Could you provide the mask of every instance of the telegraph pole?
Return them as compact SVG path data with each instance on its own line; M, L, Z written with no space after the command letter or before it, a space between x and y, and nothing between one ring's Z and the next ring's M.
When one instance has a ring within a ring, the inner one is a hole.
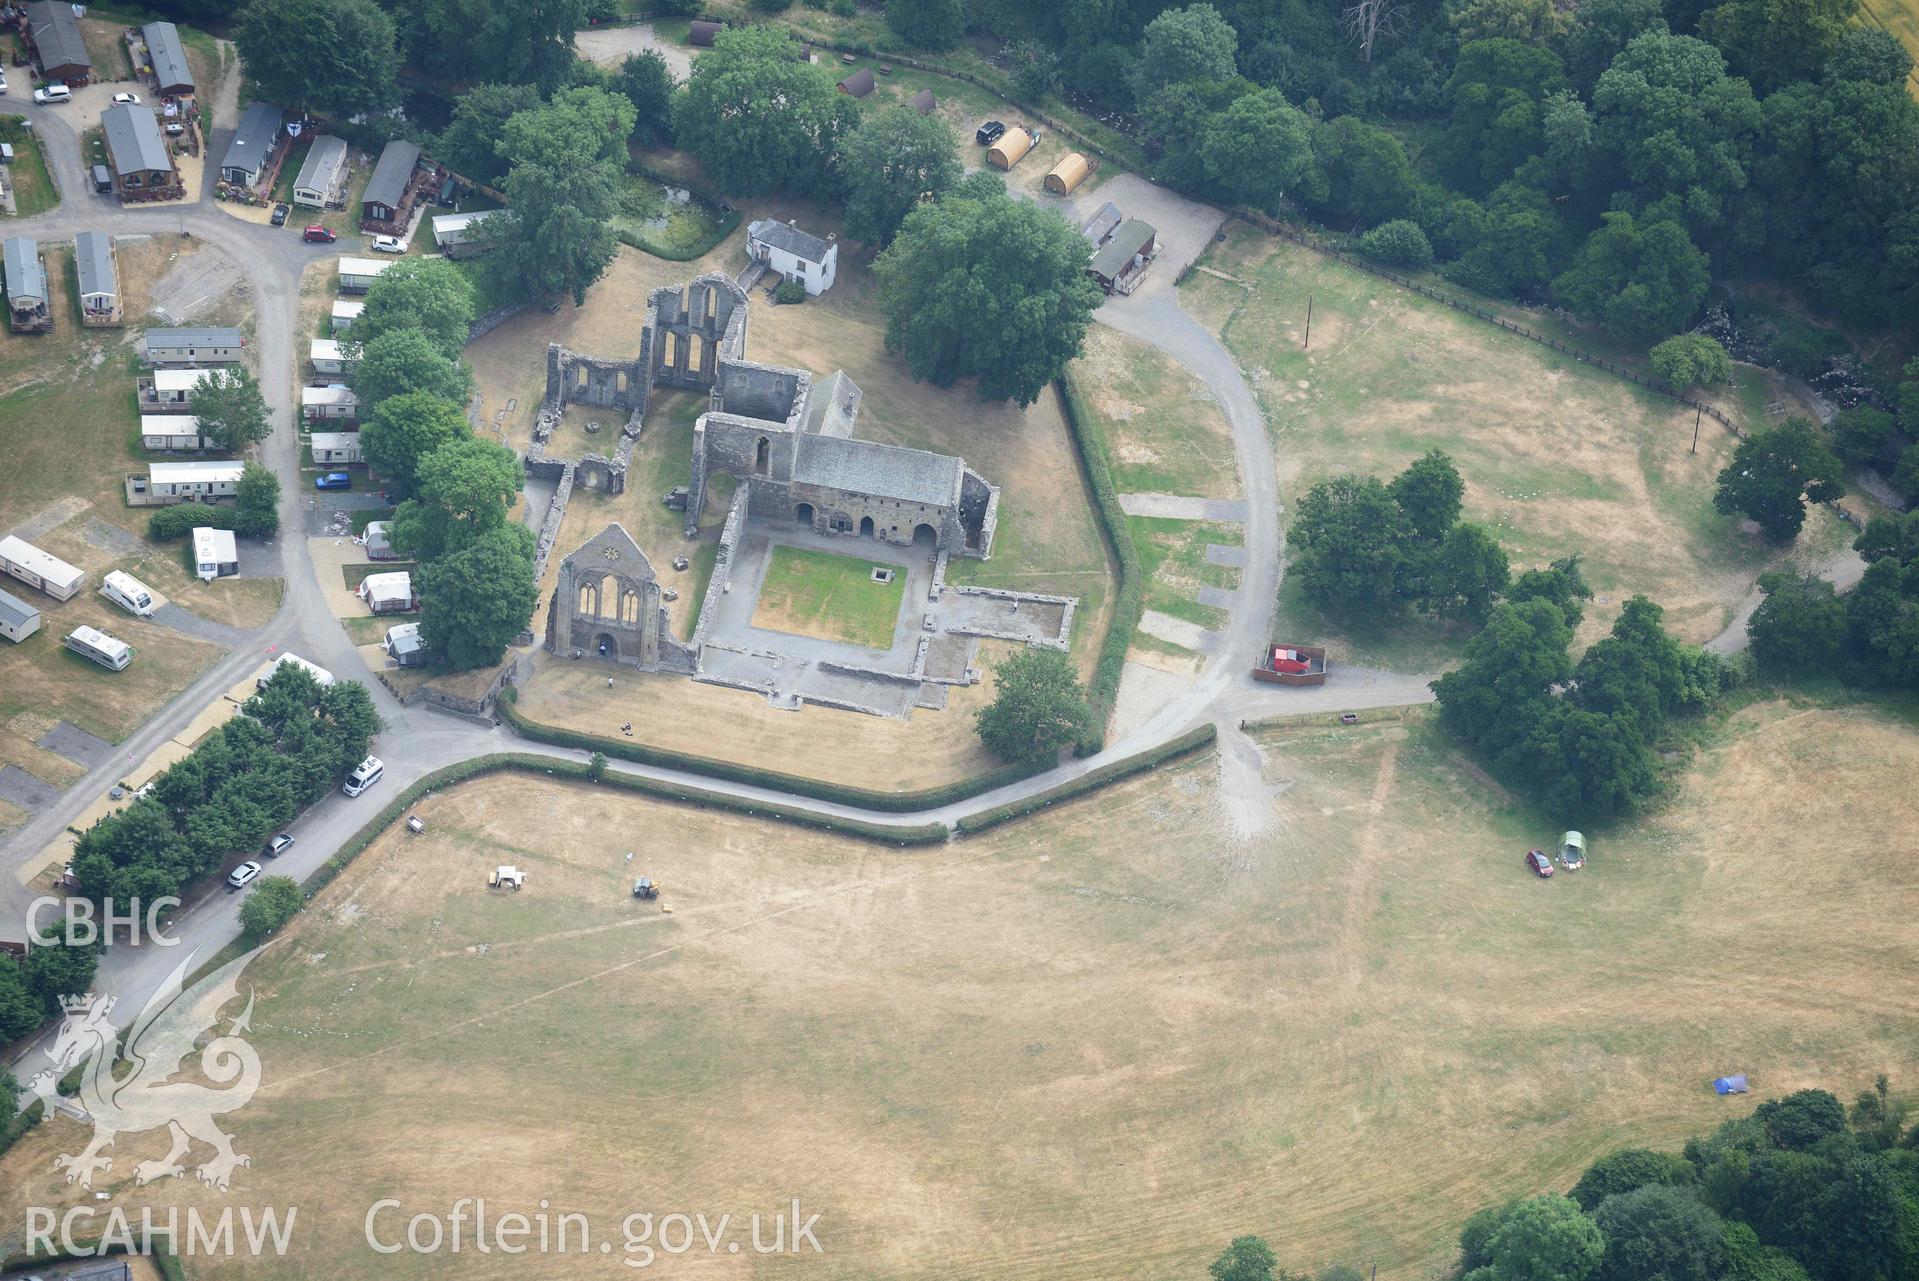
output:
M1703 403L1696 405L1696 412L1695 429L1690 452L1696 455L1697 445L1700 429L1700 425L1703 414Z
M1310 336L1313 302L1313 297L1309 294L1308 308L1305 327L1305 338L1303 349L1309 350L1310 346Z

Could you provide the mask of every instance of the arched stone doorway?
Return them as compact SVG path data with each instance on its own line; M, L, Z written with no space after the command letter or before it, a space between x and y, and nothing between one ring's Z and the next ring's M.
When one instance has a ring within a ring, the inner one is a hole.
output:
M814 527L815 511L812 504L803 502L796 505L795 510L795 522L809 530Z
M760 437L757 442L755 454L755 474L764 476L768 474L770 462L770 441L765 437Z
M929 524L922 523L915 527L912 542L917 547L936 548L938 544L938 531Z
M601 632L595 640L595 651L598 656L610 660L617 661L619 657L618 642L611 633Z
M875 523L872 517L868 516L861 519L859 527L859 534L863 537L872 537L875 533Z

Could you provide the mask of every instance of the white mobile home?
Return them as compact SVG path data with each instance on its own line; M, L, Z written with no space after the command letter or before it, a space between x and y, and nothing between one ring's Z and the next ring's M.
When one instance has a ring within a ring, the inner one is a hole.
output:
M337 337L344 335L363 312L365 304L362 300L341 298L334 301L331 310L331 331Z
M4 590L0 590L0 635L16 643L23 641L37 631L41 622L40 611Z
M85 658L111 670L125 670L135 652L132 647L104 632L82 624L65 638L65 647Z
M123 320L111 238L103 233L87 231L75 235L75 264L83 323L92 326L115 325Z
M374 615L410 611L415 605L410 575L406 570L368 575L360 584L358 594Z
M219 577L237 575L239 570L235 535L232 531L207 527L196 527L192 532L196 576L207 582Z
M156 462L149 465L147 492L152 503L163 504L229 498L235 496L243 467L241 460L197 460L176 462Z
M293 205L316 209L337 208L342 206L347 170L348 148L345 140L337 135L324 135L315 139L293 185Z
M154 366L190 367L240 363L245 359L245 338L237 327L163 327L147 329L144 339L144 353L147 364Z
M362 461L359 432L313 432L310 439L312 459L315 464L354 464Z
M256 681L257 687L263 690L283 665L291 664L308 672L322 688L331 687L335 682L334 676L325 669L292 653L285 653L275 659L270 669Z
M393 265L395 259L369 259L353 257L342 257L339 261L339 290L345 293L365 293L376 278Z
M104 578L101 594L140 618L150 616L157 607L151 591L137 579L121 571L110 571Z
M315 371L322 374L339 375L345 373L345 363L354 357L356 350L352 344L345 344L333 339L312 339L310 347L310 363Z
M175 452L190 452L206 448L206 441L200 433L198 417L188 414L152 414L141 416L142 446L149 450Z
M217 370L194 368L156 368L151 375L137 380L137 404L142 414L178 414L190 408L196 390L202 382L211 380Z
M476 229L497 210L480 210L471 212L436 216L430 221L435 242L445 256L454 259L471 256L484 251Z
M18 537L10 535L0 539L0 570L60 600L69 600L79 591L85 580L84 572Z
M307 420L329 420L352 421L358 417L358 400L354 392L344 384L331 384L321 387L310 386L301 388L302 412Z

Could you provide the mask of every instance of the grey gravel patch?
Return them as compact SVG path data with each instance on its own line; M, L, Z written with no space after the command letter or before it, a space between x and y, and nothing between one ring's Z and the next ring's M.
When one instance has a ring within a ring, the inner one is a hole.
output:
M152 614L150 621L187 635L229 647L235 646L247 638L249 633L240 629L204 618L173 602L167 602Z
M34 540L83 512L90 505L85 499L69 496L52 502L28 519L7 532L28 541Z
M1203 605L1230 610L1235 605L1236 593L1231 589L1212 586L1205 586L1200 588L1197 599Z
M114 745L68 722L60 721L38 740L35 745L89 768L96 766L114 753Z
M1161 494L1120 494L1119 499L1123 511L1130 515L1143 517L1237 523L1246 522L1248 511L1244 500L1224 500Z
M36 811L56 799L60 793L58 789L17 766L9 765L0 768L0 799L30 811Z
M117 556L134 555L143 550L142 540L127 530L97 518L89 518L83 528L82 534L87 544Z
M1246 564L1245 547L1214 544L1209 544L1206 549L1205 562L1210 565L1243 568Z

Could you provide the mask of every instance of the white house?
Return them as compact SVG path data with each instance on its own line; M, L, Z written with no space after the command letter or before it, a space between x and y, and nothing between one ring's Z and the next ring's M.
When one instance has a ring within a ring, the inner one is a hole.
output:
M337 299L331 306L331 331L337 337L347 332L351 325L363 313L365 304L362 300L346 299Z
M231 327L164 327L147 329L144 339L144 354L148 365L189 367L239 363L245 359L245 339L240 329Z
M143 447L149 450L176 452L196 451L206 448L206 442L200 433L198 418L190 414L142 414L140 423Z
M149 465L147 492L152 502L160 504L207 500L235 496L243 467L241 460L196 460L175 462L156 462Z
M352 257L341 257L338 267L340 291L348 293L365 293L375 279L394 264L395 259L371 259Z
M375 615L412 610L414 603L410 574L404 570L369 575L363 579L357 593Z
M352 357L351 344L345 345L334 339L313 339L310 346L310 364L317 373L338 375L345 372L345 362Z
M314 432L311 436L311 447L312 459L315 464L351 464L362 462L359 433L355 432Z
M322 387L302 387L301 392L303 416L310 421L327 420L351 421L357 418L358 403L356 394L346 384L330 384Z
M750 259L766 263L771 270L787 280L796 280L803 284L809 296L817 296L831 288L836 278L838 245L835 238L822 239L798 229L795 223L762 218L749 224L747 246Z
M239 570L235 535L232 531L207 527L197 527L192 530L196 576L207 582L219 577L237 575Z

